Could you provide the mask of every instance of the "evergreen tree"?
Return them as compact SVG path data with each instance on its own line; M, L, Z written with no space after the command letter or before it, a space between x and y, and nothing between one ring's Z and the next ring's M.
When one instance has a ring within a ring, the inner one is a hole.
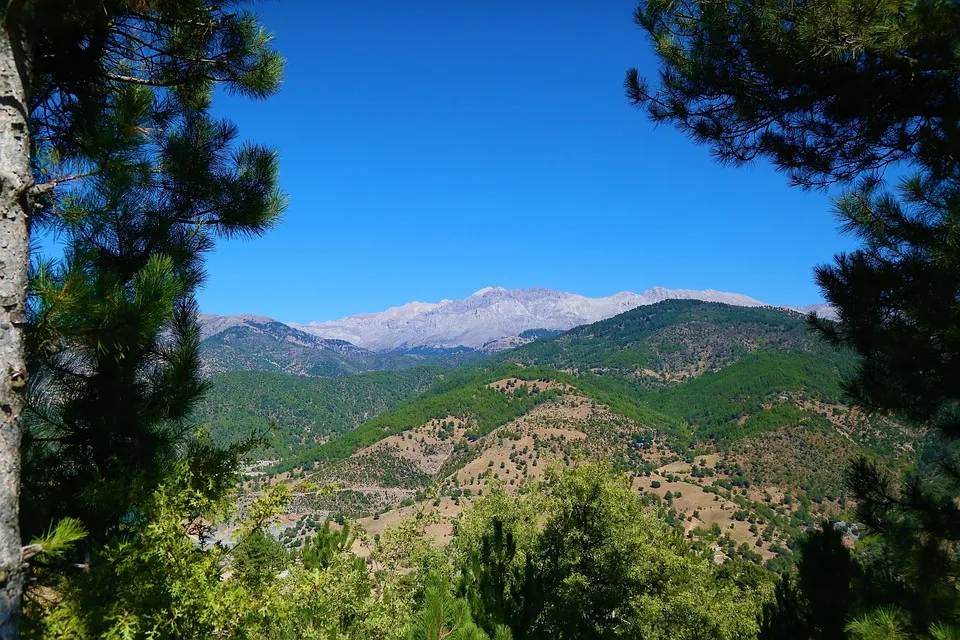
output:
M255 588L260 587L273 575L279 572L288 564L289 556L284 546L267 532L257 529L240 538L232 550L232 565L237 579L242 580Z
M844 229L862 240L862 247L816 269L817 282L839 315L839 325L815 319L812 324L829 342L854 349L862 362L845 388L854 401L869 410L889 412L933 426L950 441L960 437L960 247L956 242L960 221L960 69L960 5L944 0L880 3L839 0L800 4L778 0L736 2L645 0L634 15L637 23L652 37L661 66L659 85L653 89L632 69L625 80L628 97L656 121L671 123L699 142L707 144L721 161L741 163L760 157L767 158L799 185L812 186L841 182L853 188L835 202ZM902 603L915 632L926 631L932 620L960 623L958 598L935 597L938 613L914 604L918 594L948 594L960 573L957 553L960 542L960 462L949 446L939 461L897 482L863 459L851 469L849 483L858 498L858 516L875 530L886 534L887 566L909 584ZM892 165L905 177L894 192L882 182L883 170Z
M466 600L455 596L446 582L435 577L431 579L426 589L422 608L407 631L407 640L489 640L489 636L475 624L472 617L470 607ZM508 629L499 628L493 640L512 640Z
M79 517L91 531L91 541L101 540L158 481L190 426L186 420L207 386L199 377L199 338L193 292L202 279L202 259L216 233L258 233L272 225L283 205L275 189L276 157L268 151L254 147L230 149L236 132L229 124L212 121L202 112L193 113L181 123L166 122L162 130L155 121L156 100L151 89L132 88L117 93L117 111L104 118L97 131L108 140L98 176L89 189L74 189L62 200L62 213L46 221L67 239L67 252L62 263L39 263L32 287L29 344L33 358L27 397L30 409L24 443L24 526L29 532L46 526L51 517ZM155 130L158 138L133 132ZM128 151L117 159L120 145Z
M799 556L796 575L784 574L777 587L775 600L765 605L760 640L771 640L775 638L803 640L815 639L832 640L844 640L846 622L857 604L854 591L857 578L857 568L848 549L843 544L841 532L827 523L823 523L820 530L810 533L798 545L797 552Z
M462 569L463 590L480 625L489 633L495 633L502 626L510 626L513 638L524 640L543 607L542 595L539 586L540 577L529 552L520 561L515 533L499 518L495 517L491 522L493 530L482 535L479 548L471 549L467 563Z
M328 518L324 521L323 527L313 536L306 538L301 553L301 559L303 566L307 569L327 569L335 558L345 553L349 553L356 539L355 535L349 522L345 522L339 530L331 530L332 519ZM360 565L364 565L362 559L356 558Z
M785 0L719 2L712 0L644 0L635 12L635 22L650 36L660 63L660 82L653 87L634 69L628 70L625 82L627 96L634 104L645 107L654 121L671 124L698 142L707 144L721 161L739 164L763 156L800 184L813 185L852 180L895 162L914 163L932 170L935 176L956 176L959 146L960 98L957 75L960 61L955 39L960 28L960 8L948 0L878 3L844 0L799 4Z
M233 126L211 120L207 113L215 84L251 97L266 97L278 88L283 63L251 13L203 0L107 0L6 0L0 4L0 88L6 125L0 135L3 180L0 188L0 244L4 275L0 280L0 405L0 474L0 638L15 637L23 581L18 502L23 395L28 371L24 351L29 233L41 229L66 233L67 253L62 264L39 264L28 315L35 325L30 402L36 410L30 426L30 476L24 481L26 526L40 528L44 517L75 512L88 521L92 541L126 515L134 494L149 495L162 459L169 458L184 427L183 418L204 386L195 378L196 336L191 295L202 271L195 255L207 250L216 235L263 232L284 208L276 187L276 158L269 150L251 145L235 149ZM47 505L42 497L55 495L46 477L36 486L39 469L59 460L52 481L64 481L65 497Z

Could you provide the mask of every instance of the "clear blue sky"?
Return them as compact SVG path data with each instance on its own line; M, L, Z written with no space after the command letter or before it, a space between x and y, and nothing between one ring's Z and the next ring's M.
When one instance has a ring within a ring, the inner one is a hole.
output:
M657 71L649 43L630 18L635 3L627 0L486 0L482 2L419 1L414 3L286 0L253 4L289 62L282 91L264 103L221 95L215 110L239 124L243 138L270 144L282 153L282 184L291 199L284 223L261 239L222 241L209 260L209 279L199 298L203 312L260 313L286 321L324 320L405 303L463 297L485 286L542 286L595 296L659 285L674 288L711 288L744 293L774 304L801 304L820 300L810 269L853 242L837 233L827 194L794 189L764 162L740 169L716 165L706 148L697 146L668 126L656 128L626 101L621 85L625 69L635 65L649 76Z

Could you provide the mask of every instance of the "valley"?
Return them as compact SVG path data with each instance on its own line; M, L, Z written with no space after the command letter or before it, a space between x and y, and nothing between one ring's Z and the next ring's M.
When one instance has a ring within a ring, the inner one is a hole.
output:
M278 483L289 484L296 494L275 533L291 550L327 518L352 522L358 552L401 523L423 521L425 534L439 546L451 539L466 508L484 495L536 493L548 470L597 463L616 471L649 508L715 562L737 557L782 572L794 562L792 549L799 536L826 518L847 518L854 505L845 487L843 472L856 457L866 454L894 472L908 467L926 444L925 434L897 421L863 414L845 405L840 381L855 367L855 358L822 344L809 333L804 316L791 311L690 300L667 300L561 333L552 334L459 366L423 366L325 379L254 371L214 375L212 396L197 414L209 423L218 442L230 442L273 420L268 442L243 484L243 492L251 497ZM296 492L302 482L329 490Z
M0 640L960 640L960 31L960 2L778 2L369 3L16 0L0 2L2 81L0 264Z

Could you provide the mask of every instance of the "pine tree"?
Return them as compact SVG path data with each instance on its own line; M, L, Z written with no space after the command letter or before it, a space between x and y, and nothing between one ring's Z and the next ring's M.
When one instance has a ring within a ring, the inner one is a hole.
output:
M448 584L434 575L426 588L423 605L420 611L407 631L407 639L415 640L489 640L489 636L475 624L472 617L470 607L466 600L455 597ZM493 640L511 640L509 629L499 626Z
M64 263L38 265L30 309L36 352L30 367L39 377L30 383L31 404L38 409L30 427L30 468L65 454L55 479L76 483L64 500L41 513L82 512L94 540L120 515L134 493L148 494L158 459L172 454L186 414L203 386L190 371L196 361L196 333L192 313L192 293L203 270L190 254L207 250L216 235L263 232L284 208L276 187L276 157L256 145L232 149L235 132L230 124L212 121L207 114L214 86L220 82L233 92L265 98L278 88L283 63L252 14L202 0L6 0L0 4L0 88L5 126L0 134L0 243L4 277L0 279L0 406L0 474L0 638L15 637L23 579L18 502L23 395L28 371L24 353L29 233L51 228L66 233L68 248ZM121 486L121 496L105 505L80 506L85 499L100 500ZM50 494L47 482L23 488L29 499ZM31 527L43 527L35 513L23 509ZM131 477L121 477L145 460L151 460Z
M844 640L846 621L856 605L855 581L859 576L849 550L843 544L841 531L824 522L820 530L812 532L799 542L797 549L799 557L796 575L784 574L778 584L775 601L765 604L760 639L806 640L811 638Z
M32 357L24 451L24 524L28 530L46 526L52 517L77 516L90 529L92 543L101 540L136 504L138 495L149 495L191 425L186 420L207 386L199 377L199 338L193 292L202 279L202 258L217 233L258 233L272 225L284 203L275 188L277 158L269 151L254 147L232 150L235 128L195 112L181 123L167 122L162 130L154 121L156 104L152 90L134 87L118 93L116 111L103 119L97 131L110 141L103 147L112 155L122 143L128 150L127 160L100 158L98 177L90 189L73 189L61 202L61 214L46 219L68 242L63 262L38 264L32 287L29 344ZM128 133L149 129L160 132L155 137Z
M323 527L313 536L305 539L301 554L301 560L305 568L322 570L329 567L336 556L350 552L356 538L349 522L345 522L339 530L331 530L332 519L328 518L324 522ZM354 558L360 565L364 564L362 558Z
M510 627L513 637L519 640L524 639L542 610L543 600L539 588L540 579L531 557L527 555L521 564L517 562L517 546L514 532L504 526L502 519L494 518L492 522L492 531L482 536L478 550L474 548L465 566L461 568L462 582L461 590L465 595L478 622L486 631L495 633L502 626Z
M797 184L809 187L839 182L852 189L836 201L836 212L845 230L862 240L861 249L837 255L833 264L816 268L816 280L839 316L839 325L812 318L813 327L835 345L852 348L860 357L860 367L845 389L861 407L934 427L947 440L934 464L922 464L906 479L889 478L866 459L851 468L848 481L858 500L858 517L885 536L889 569L911 584L903 603L916 632L925 632L932 620L960 621L960 602L951 586L960 574L957 551L960 540L960 460L956 453L960 431L960 249L960 64L960 5L945 0L881 3L840 0L799 4L782 0L736 2L645 0L634 17L653 40L661 66L659 84L653 89L632 69L624 82L628 97L658 122L668 122L710 148L721 161L738 164L760 157L768 159ZM884 169L893 166L904 178L894 190L882 181Z
M660 63L660 82L653 87L633 68L626 73L625 88L630 101L645 108L654 122L671 124L696 141L708 145L720 161L741 164L762 156L787 173L794 182L807 186L852 180L896 162L928 167L938 176L955 176L960 154L960 99L957 82L960 54L955 45L960 25L960 8L948 0L876 3L842 0L799 4L785 0L718 2L714 0L643 0L635 13L635 22L650 36Z
M282 570L288 563L289 556L284 546L267 532L257 529L241 537L231 551L232 565L236 579L242 580L253 587L258 588L272 576Z

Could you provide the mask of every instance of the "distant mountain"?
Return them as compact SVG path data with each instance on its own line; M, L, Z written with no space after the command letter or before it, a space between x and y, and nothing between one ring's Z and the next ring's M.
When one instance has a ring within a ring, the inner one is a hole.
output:
M692 300L666 300L654 305L639 307L623 314L537 341L497 355L495 361L513 362L527 366L548 366L562 370L587 371L618 376L651 388L696 378L706 373L718 371L738 362L755 352L776 350L809 356L821 364L828 363L837 370L825 377L841 378L840 366L849 374L854 362L849 355L840 353L826 344L810 331L804 315L795 311L769 307L749 308Z
M366 371L405 369L425 364L460 364L477 358L480 354L464 353L425 354L421 353L376 353L342 340L321 338L267 317L252 315L219 316L204 314L200 316L202 369L205 375L236 371L270 371L302 376L338 377Z
M838 320L838 316L834 307L825 303L819 303L817 304L811 304L794 307L790 307L790 309L806 314L813 313L819 317L835 321Z
M510 289L489 286L462 300L446 300L436 303L414 302L378 313L366 313L326 322L313 322L306 325L290 324L295 328L321 338L343 340L364 348L380 352L398 349L467 347L481 348L506 338L517 337L529 330L562 331L608 318L632 309L670 299L691 299L717 302L746 307L765 306L762 302L741 294L714 291L674 290L654 287L641 294L622 292L608 297L594 298L542 288ZM502 343L506 347L527 342L529 337Z
M542 288L512 289L487 287L462 300L444 300L438 303L414 302L377 313L360 314L335 321L287 325L269 317L254 315L200 316L204 368L206 374L244 370L277 371L304 376L341 376L364 371L407 368L421 364L459 365L493 353L515 348L572 328L604 320L633 309L668 300L695 300L724 303L739 307L763 307L768 305L744 295L710 290L673 290L655 287L641 294L622 292L608 297L594 298ZM791 308L802 313L813 312L832 319L836 317L833 309L824 303Z

